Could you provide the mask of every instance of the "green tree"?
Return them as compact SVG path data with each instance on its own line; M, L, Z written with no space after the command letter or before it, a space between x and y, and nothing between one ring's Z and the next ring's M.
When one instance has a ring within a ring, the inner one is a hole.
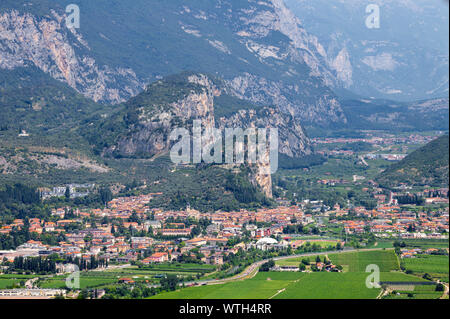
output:
M66 199L70 199L70 194L71 196L70 190L69 186L68 188L67 186L65 192L65 197Z
M109 187L102 187L99 191L100 197L103 204L105 205L110 201L111 201L113 197L112 194L111 189L110 191Z

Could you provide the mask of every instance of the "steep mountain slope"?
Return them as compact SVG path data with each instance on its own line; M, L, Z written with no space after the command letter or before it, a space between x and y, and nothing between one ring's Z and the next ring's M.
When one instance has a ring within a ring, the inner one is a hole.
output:
M449 47L449 26L448 1L436 0L350 0L340 1L318 0L285 0L288 7L298 16L309 33L317 37L326 52L328 66L337 72L345 87L363 96L409 101L448 96L449 75L448 71ZM367 28L366 20L369 16L365 8L370 4L380 6L380 28Z
M409 185L426 185L448 187L449 179L449 136L445 135L440 137L421 148L408 155L405 159L391 166L376 179L381 184L387 186L396 186L403 182Z
M40 135L42 139L47 135L57 131L60 133L70 130L77 126L80 120L94 114L110 110L109 107L98 104L78 93L67 85L54 79L36 67L22 67L11 70L2 70L0 73L0 108L2 115L0 118L0 126L5 132L9 132L13 135L17 135L21 130L25 130L33 135Z
M51 185L53 181L66 179L72 181L77 174L82 181L91 173L92 180L122 180L111 177L118 172L132 176L138 161L167 155L172 145L167 139L174 128L192 129L192 120L201 120L203 128L272 128L278 128L280 153L295 159L312 153L310 142L295 116L281 112L278 107L251 103L233 96L232 89L225 81L199 73L188 72L168 77L153 83L143 92L122 105L110 106L98 104L82 96L63 83L57 81L36 68L19 68L3 72L0 78L0 107L3 115L0 124L1 172L9 176L43 178ZM270 175L263 171L263 166L250 167L248 178L262 189L267 196L271 197L272 185ZM119 163L125 158L137 160L129 167L124 167ZM165 166L168 170L173 163Z
M284 5L282 0L249 1L233 0L208 1L203 0L187 3L180 0L168 1L152 0L118 1L78 1L81 14L81 29L68 29L65 24L65 6L72 2L67 0L43 1L20 1L4 0L0 5L0 68L13 69L20 66L33 65L96 101L119 103L135 95L147 84L164 76L186 70L193 70L221 76L225 79L240 98L255 102L278 106L283 112L297 115L305 122L326 125L330 123L345 123L346 119L334 93L327 87L338 83L337 74L328 68L324 49L315 37L308 34L299 21Z
M64 11L50 9L42 16L36 16L27 12L20 12L16 10L1 9L0 14L0 69L11 69L19 67L34 66L55 78L68 84L79 92L96 101L117 101L137 93L142 87L133 71L129 68L113 67L98 64L89 53L90 49L83 37L74 29L68 29L65 25ZM9 5L34 12L44 10L41 6L37 8L33 5L26 6L19 1ZM8 2L0 4L9 7ZM45 7L45 2L40 5Z

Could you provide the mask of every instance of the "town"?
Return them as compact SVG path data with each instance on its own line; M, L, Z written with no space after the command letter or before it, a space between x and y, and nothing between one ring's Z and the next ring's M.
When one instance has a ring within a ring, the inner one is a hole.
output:
M189 207L179 211L167 211L150 207L149 202L163 194L155 193L136 196L113 198L103 209L82 209L69 207L55 208L48 219L31 218L26 220L20 219L1 226L0 235L12 235L26 228L33 238L48 235L57 239L52 245L35 239L31 239L12 250L0 251L1 268L6 273L21 271L25 274L38 273L43 269L33 267L26 260L57 260L45 269L47 274L59 275L72 273L75 269L108 271L111 267L127 267L132 265L144 268L159 264L196 264L213 265L216 270L223 273L223 277L235 275L235 271L230 272L230 260L249 251L274 252L278 255L294 255L300 252L347 249L353 247L369 247L375 241L414 239L443 239L448 241L449 219L448 209L432 209L420 212L410 211L397 203L399 194L391 192L388 196L381 194L374 195L378 202L376 208L352 207L342 208L337 204L331 208L318 201L304 201L295 205L288 205L249 211L202 213ZM448 205L448 189L435 189L416 194L424 197L425 203ZM19 289L2 291L9 296L35 293L33 284L28 284L29 292ZM320 263L320 258L314 270L338 271L337 265ZM272 265L271 269L275 271L299 271L299 266L289 267ZM42 295L65 293L65 290L42 290ZM119 278L118 282L124 284L135 284L134 278ZM403 251L401 257L414 257L417 251ZM184 281L192 282L192 278L182 277ZM369 235L373 238L368 240L361 240ZM308 271L304 266L300 271ZM286 203L280 198L280 204Z

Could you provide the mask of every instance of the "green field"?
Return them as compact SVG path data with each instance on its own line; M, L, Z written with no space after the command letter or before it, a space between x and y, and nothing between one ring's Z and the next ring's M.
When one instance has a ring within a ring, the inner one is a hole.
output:
M366 287L365 282L367 275L366 273L335 273L319 272L317 273L311 273L301 277L299 281L292 283L286 290L275 297L277 299L375 299L379 294L381 289L370 289Z
M385 282L425 282L428 280L423 279L423 278L412 275L410 275L400 272L385 272L380 274L380 281Z
M337 299L350 298L376 298L381 289L369 289L365 287L365 279L368 274L360 273L307 273L275 272L269 272L267 273L258 273L254 278L244 281L234 282L221 285L215 285L185 288L179 291L166 293L152 297L158 299L265 299L271 298L290 299L329 298Z
M422 273L444 273L449 274L449 257L447 256L423 255L420 255L415 258L406 258L402 260L404 265L407 270L411 270L415 272Z
M259 273L252 279L224 284L185 288L175 292L170 292L157 295L151 298L158 299L267 299L272 297L279 299L322 299L326 298L333 299L375 299L380 293L380 289L370 289L366 287L365 283L368 273L331 273L323 272L311 273L289 272L269 272L267 273ZM398 272L381 273L381 281L423 281L423 279Z
M279 266L294 266L298 267L299 265L304 259L309 261L310 263L314 263L316 259L317 256L307 256L305 257L299 257L288 259L279 260L274 263ZM318 255L321 259L323 262L324 255Z
M130 278L136 282L147 282L151 284L159 284L159 279L155 278L156 275L171 274L178 275L183 277L201 275L214 271L216 267L212 265L188 264L161 264L142 268L134 266L128 268L114 269L103 271L96 271L82 272L80 279L80 288L96 288L118 283L120 278ZM55 277L43 279L38 284L39 287L44 288L65 288L66 286L65 280L67 276L55 276Z
M36 277L36 276L32 275L28 275L8 274L0 274L0 289L5 289L17 284L19 284L28 280L28 279Z
M11 287L11 286L19 283L20 281L21 280L9 279L0 278L0 289L5 289Z
M398 290L394 293L384 297L384 299L437 299L441 297L443 293L435 291L436 287L436 285L427 285L425 286L416 286L411 290L401 291L403 290Z
M394 270L399 270L399 264L398 259L393 250L382 250L378 251L367 251L355 252L336 254L330 254L329 257L333 264L340 265L344 266L344 268L351 272L365 272L368 265L374 264L379 266L381 272L388 272Z
M407 239L400 242L404 242L408 248L420 248L424 249L431 248L448 248L449 246L449 240L439 239Z
M198 264L155 264L151 265L141 268L134 268L137 272L141 271L166 272L177 272L181 273L185 272L194 273L198 273L202 274L212 272L216 270L216 266L212 265ZM129 269L134 269L132 268L126 268Z
M417 275L422 275L426 273L430 274L434 279L438 279L445 282L449 283L449 256L429 255L419 255L415 258L406 258L402 260L402 262L406 270L411 270Z
M365 271L367 264L378 264L381 271L380 280L388 282L418 282L427 280L413 275L408 275L399 271L398 258L392 250L380 250L378 251L366 251L336 254L332 254L328 256L334 263L344 265L349 272L338 273L318 272L309 273L293 272L278 272L258 273L254 278L243 281L232 282L224 284L185 288L175 292L162 293L151 298L158 299L265 299L269 298L292 299L374 299L380 294L381 289L370 289L366 287L366 279L368 275ZM309 256L277 261L277 265L298 265L304 258L314 262L316 256ZM416 293L416 298L423 297L431 297L435 295L429 288L420 288Z
M94 288L99 287L118 282L118 280L116 279L100 278L80 276L80 289L90 288ZM62 289L67 288L66 283L66 276L60 276L52 278L46 279L41 282L37 285L41 288L47 288Z
M311 246L314 245L314 244L321 247L322 248L334 247L337 245L338 241L330 240L312 240L310 241L306 241L304 245L306 245L308 242Z
M278 291L287 287L293 282L306 275L303 273L289 273L273 272L271 273L258 273L254 278L247 280L218 285L212 285L186 288L175 292L166 293L154 296L155 299L267 299L275 295Z
M393 248L393 241L378 241L372 245L368 246L365 247L367 248Z

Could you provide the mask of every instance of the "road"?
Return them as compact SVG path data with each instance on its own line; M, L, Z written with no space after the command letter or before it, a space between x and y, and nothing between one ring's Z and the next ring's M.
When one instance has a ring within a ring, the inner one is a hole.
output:
M442 299L447 299L447 295L449 294L449 285L446 283L439 281L437 282L440 283L444 285L444 290L443 295L439 298Z
M35 282L39 280L39 277L35 278L33 278L28 280L25 282L25 286L27 289L31 289L35 287L34 286Z

